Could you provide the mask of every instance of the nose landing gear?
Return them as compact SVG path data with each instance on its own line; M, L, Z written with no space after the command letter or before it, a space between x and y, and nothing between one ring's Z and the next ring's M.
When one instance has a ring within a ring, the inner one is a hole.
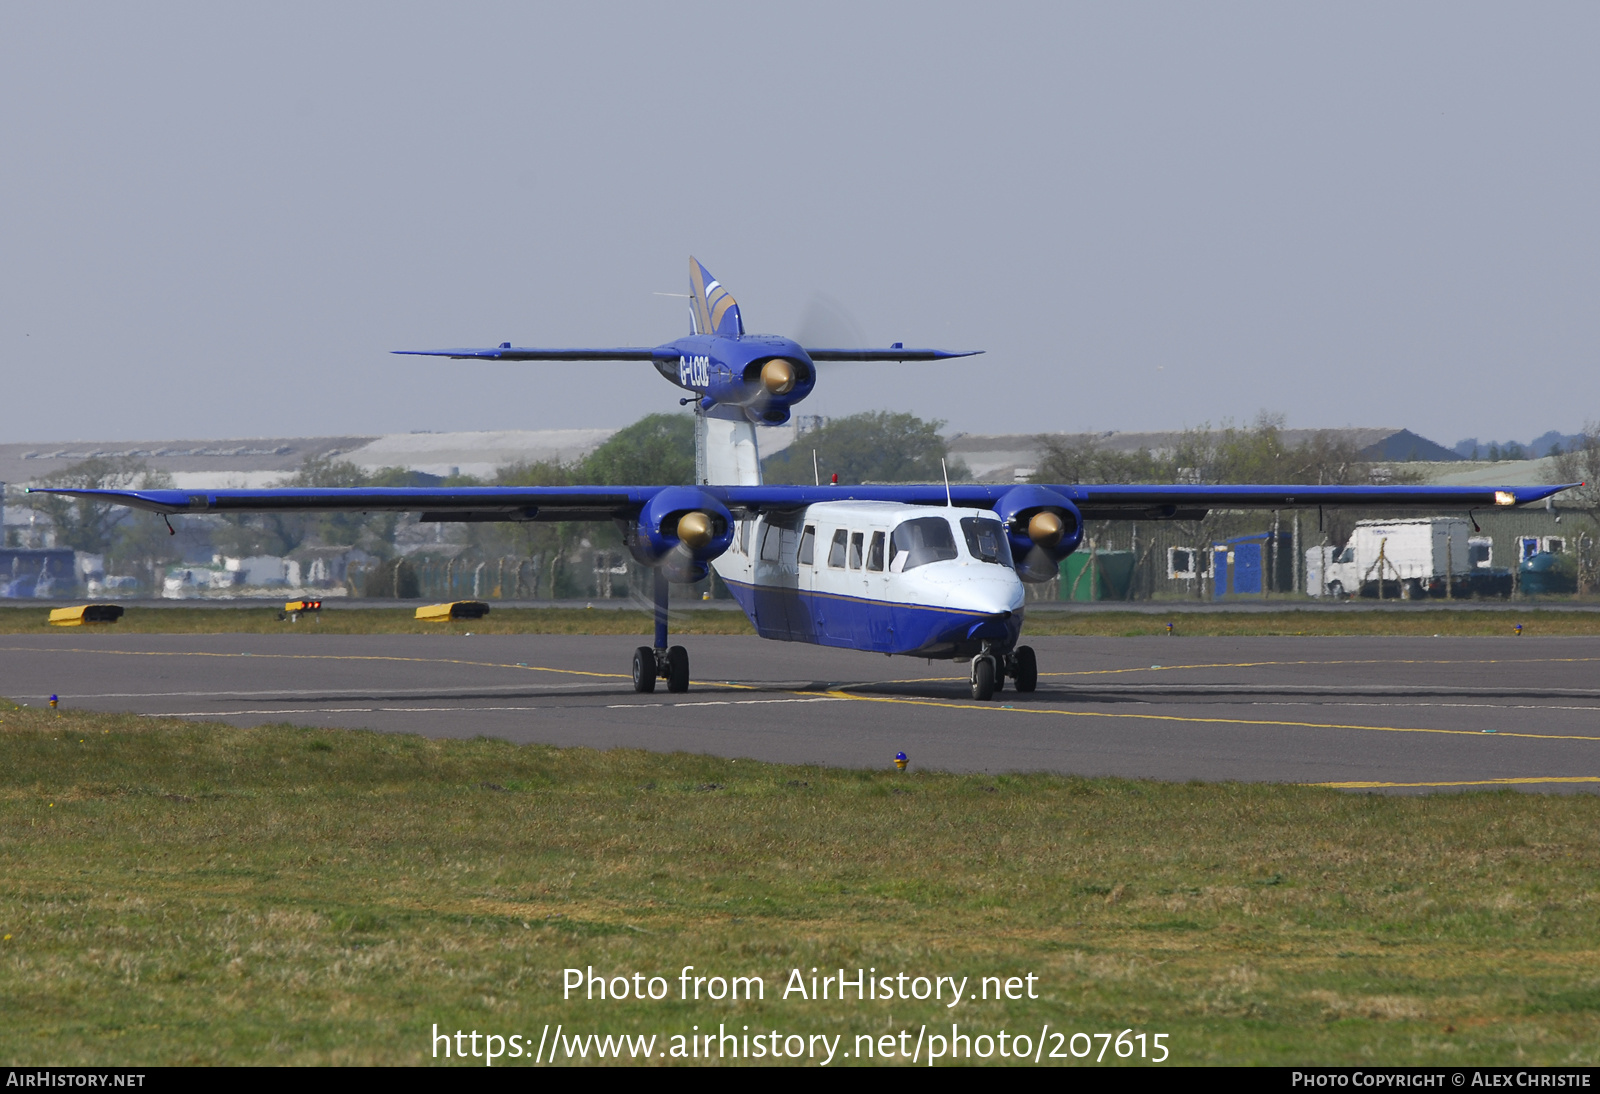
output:
M980 654L971 661L971 690L972 698L977 701L986 701L993 697L998 666L997 659L990 654Z
M987 701L1003 689L1006 676L1011 677L1018 693L1030 693L1036 690L1038 672L1035 652L1030 646L1019 646L1008 653L998 654L986 649L972 659L971 666L971 694L975 701Z

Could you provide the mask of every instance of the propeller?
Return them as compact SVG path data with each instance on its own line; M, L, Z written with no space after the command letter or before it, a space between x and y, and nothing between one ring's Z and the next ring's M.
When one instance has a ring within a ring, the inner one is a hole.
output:
M794 389L798 380L794 365L788 360L781 358L771 358L762 366L760 377L763 388L771 395L777 396L786 395Z
M841 302L821 292L816 292L811 296L797 326L796 341L804 347L857 346L871 345L861 325Z
M711 543L715 534L714 524L710 515L702 511L695 510L685 514L680 518L677 527L677 538L692 550L699 550Z
M1049 510L1041 510L1030 518L1027 528L1028 537L1038 546L1046 549L1055 547L1064 537L1066 533L1065 523L1059 515Z

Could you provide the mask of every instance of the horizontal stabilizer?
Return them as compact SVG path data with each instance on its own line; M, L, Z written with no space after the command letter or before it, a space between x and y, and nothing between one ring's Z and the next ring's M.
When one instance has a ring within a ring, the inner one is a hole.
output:
M637 347L593 348L543 348L515 347L506 344L493 348L462 348L421 351L390 351L395 354L449 357L453 359L494 359L512 361L548 360L553 361L614 361L651 360L656 357L667 359L677 356L677 352L662 348Z
M980 354L985 351L950 351L921 348L907 348L897 344L887 349L806 348L805 352L813 361L866 362L893 362L938 360L964 357Z

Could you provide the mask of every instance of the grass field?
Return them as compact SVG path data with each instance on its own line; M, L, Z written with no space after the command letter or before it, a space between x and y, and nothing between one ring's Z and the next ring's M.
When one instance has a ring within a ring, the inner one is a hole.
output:
M1600 796L1500 792L1389 798L1291 786L1193 784L801 768L690 756L537 747L275 726L251 730L112 715L9 709L0 713L0 984L4 1063L405 1063L429 1061L431 1027L538 1037L547 1022L573 1033L689 1034L691 1027L837 1036L855 1064L855 1037L961 1026L964 1033L1167 1033L1173 1063L1596 1063L1600 1046ZM790 969L969 976L1036 976L1037 999L964 1003L782 1000ZM604 974L661 974L672 987L662 1003L561 1001L563 968L592 966ZM763 975L765 1002L675 1002L682 965L705 975Z
M1178 636L1377 635L1415 635L1484 636L1508 634L1519 621L1528 635L1600 635L1600 613L1532 607L1520 612L1408 608L1380 611L1287 610L1268 612L1075 612L1068 610L1037 610L1028 614L1023 634L1119 637L1165 634L1168 620L1175 623ZM278 607L198 608L131 608L117 624L85 629L117 633L210 634L215 633L384 634L476 633L481 634L652 634L653 619L647 611L558 608L493 608L486 619L437 623L416 621L410 608L367 608L338 605L323 609L319 618L281 619ZM755 633L743 612L733 606L672 612L671 632L686 635L734 635ZM0 634L63 632L48 625L46 608L0 606Z

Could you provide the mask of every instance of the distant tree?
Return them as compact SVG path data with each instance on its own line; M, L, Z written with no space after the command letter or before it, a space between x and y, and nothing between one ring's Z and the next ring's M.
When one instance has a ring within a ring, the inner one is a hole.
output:
M1239 483L1344 485L1415 480L1415 475L1398 475L1361 458L1354 444L1333 433L1320 431L1298 445L1288 446L1283 437L1283 416L1263 411L1251 426L1214 429L1208 425L1179 434L1171 448L1158 453L1143 450L1132 453L1107 452L1092 439L1080 441L1047 436L1040 438L1043 455L1033 481L1039 483L1102 484L1154 483L1229 484ZM1238 522L1237 518L1212 511L1199 521L1179 522L1178 530L1201 552ZM1361 513L1332 509L1325 514L1324 527L1332 543L1343 544ZM1103 534L1103 524L1086 528L1088 535ZM1195 595L1204 595L1202 583L1196 582Z
M1148 449L1130 453L1106 451L1093 440L1065 440L1047 435L1039 439L1043 455L1033 481L1071 483L1184 483L1205 484L1254 483L1341 485L1374 482L1374 464L1361 458L1353 443L1323 430L1292 448L1283 441L1283 417L1263 412L1252 426L1201 427L1178 434L1172 449L1154 455ZM1395 481L1390 474L1383 481Z
M694 418L688 414L651 414L617 432L587 456L568 465L555 461L524 462L499 468L491 484L503 486L627 485L686 485L693 482L695 463ZM468 554L487 560L505 556L537 560L537 594L555 597L582 595L589 590L589 562L581 555L585 541L590 549L621 553L623 540L613 521L594 523L566 522L517 522L470 524L464 530Z
M1580 511L1600 523L1600 422L1586 423L1583 433L1556 455L1551 468L1546 474L1546 481L1552 484L1579 483L1583 485L1564 492L1555 498L1555 503L1559 508Z
M219 553L239 557L254 555L286 555L303 546L358 546L376 556L385 557L393 553L394 532L401 515L393 513L266 513L216 517L218 522L211 539ZM397 487L424 485L423 476L406 468L388 467L369 472L349 461L313 456L306 459L297 473L279 482L278 486L352 488L376 486Z
M1102 448L1095 437L1067 438L1046 435L1039 438L1042 455L1033 478L1034 482L1072 484L1122 484L1172 482L1178 474L1177 464L1170 454L1155 455L1146 447L1133 452L1118 452Z
M695 463L695 426L693 416L686 414L652 414L619 431L579 462L573 473L574 481L602 485L688 485L694 481Z
M504 523L466 525L466 534L471 552L486 559L502 556L530 558L538 561L535 595L543 593L552 597L577 594L568 561L586 535L598 536L620 544L620 537L611 525L593 525L574 522L508 522ZM586 481L581 474L581 461L568 466L554 460L522 463L499 468L492 485L542 487L570 485Z
M765 481L782 484L811 484L814 480L812 451L816 450L816 466L824 482L837 472L841 484L872 482L936 482L942 479L941 459L947 459L951 481L970 479L970 472L961 460L948 461L948 445L939 432L945 422L923 420L911 414L877 411L833 419L786 449L762 461Z
M47 517L55 530L57 543L61 546L92 553L104 553L111 547L119 527L133 518L133 511L123 506L57 495L36 494L27 496L29 506ZM44 487L95 489L157 489L173 485L170 475L150 468L143 461L127 458L93 458L70 466L41 479L37 485Z
M1600 524L1600 422L1589 422L1576 440L1570 441L1554 459L1553 464L1546 477L1551 484L1576 483L1582 484L1555 496L1555 504L1559 509L1579 512L1588 518L1589 530L1578 534L1575 564L1578 592L1582 594L1593 593L1600 582L1600 545L1595 526Z

